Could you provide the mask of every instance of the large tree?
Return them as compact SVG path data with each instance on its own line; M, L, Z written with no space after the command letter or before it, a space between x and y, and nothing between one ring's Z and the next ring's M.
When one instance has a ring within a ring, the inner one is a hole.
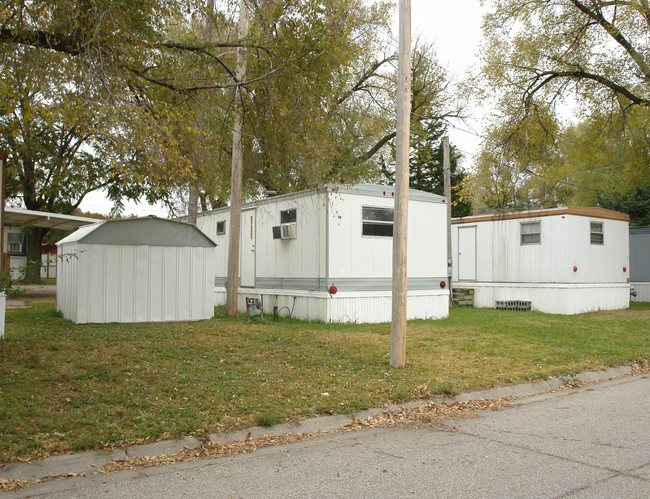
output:
M650 6L646 0L531 0L524 2L517 0L495 0L491 2L495 10L484 18L484 33L486 37L485 58L485 72L494 87L516 92L525 100L539 97L562 100L570 92L577 96L583 104L595 107L609 106L612 102L621 107L650 105L650 63L648 59L648 36L650 32Z
M395 135L393 118L395 57L388 45L389 7L384 1L368 4L362 0L286 1L249 2L252 29L246 39L237 39L232 2L225 2L213 13L206 12L206 1L141 0L134 2L47 0L37 3L11 0L0 10L0 44L5 72L9 67L32 72L32 89L48 95L40 100L39 122L60 134L70 128L83 139L74 146L68 169L54 167L54 147L41 143L37 148L42 152L41 175L59 196L58 204L45 202L29 206L66 212L78 205L85 193L103 186L118 205L123 196L172 202L191 185L197 188L203 209L222 205L228 197L234 87L245 85L245 192L252 197L269 188L283 192L311 187L327 182L352 182L371 178L377 171L374 158ZM422 51L415 64L419 72L415 80L412 114L414 122L445 116L450 109L441 74L431 54ZM3 132L16 176L35 147L19 147L10 141L45 140L45 134L23 135L27 127L15 127L16 119L6 119ZM23 112L9 78L0 83L2 109L28 123L34 114ZM27 182L13 184L16 198L30 199L29 189L45 200L45 183ZM237 46L249 49L247 81L238 81L234 71ZM212 36L205 36L205 16L212 16Z
M647 59L650 30L650 9L647 1L561 0L533 0L525 2L510 0L496 0L491 3L495 9L484 18L483 74L485 81L482 98L490 96L494 108L472 180L473 191L477 204L489 209L517 209L565 204L597 204L597 192L629 192L634 185L647 183L648 164L646 123L650 117L650 67Z
M82 74L60 54L20 47L13 51L0 50L0 78L2 85L0 104L3 112L0 116L0 149L8 152L6 195L10 203L19 204L30 210L55 212L69 214L78 208L85 195L92 191L103 188L111 192L126 192L123 187L126 183L120 172L133 159L131 154L117 145L114 133L118 126L111 120L103 98L97 94L96 89L86 85ZM28 239L27 254L29 261L40 260L40 244L46 229L31 229L31 235ZM38 281L38 269L30 269L25 278ZM135 197L141 193L137 184L127 188Z

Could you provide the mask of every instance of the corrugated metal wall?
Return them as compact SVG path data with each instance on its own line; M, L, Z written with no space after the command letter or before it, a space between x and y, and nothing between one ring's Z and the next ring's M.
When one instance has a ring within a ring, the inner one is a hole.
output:
M74 256L63 257L59 265L59 275L57 281L57 307L65 317L77 323L132 322L147 322L208 319L213 316L214 299L213 292L214 260L214 248L197 247L193 248L179 247L83 244L64 244L59 247L61 254Z
M392 237L362 236L362 206L394 208L394 200L388 192L386 198L356 195L352 196L339 197L332 195L329 234L329 276L331 281L340 277L347 278L375 278L392 276ZM408 232L408 277L426 277L445 278L447 274L447 250L446 205L439 203L409 201Z
M569 215L524 218L481 222L472 224L476 226L477 282L542 283L623 283L627 281L629 264L629 243L627 222ZM541 243L522 245L520 241L521 223L540 222ZM458 229L462 224L452 225L452 254L454 261L454 279L458 281L458 251L464 251L458 247ZM590 221L603 222L604 244L590 244Z

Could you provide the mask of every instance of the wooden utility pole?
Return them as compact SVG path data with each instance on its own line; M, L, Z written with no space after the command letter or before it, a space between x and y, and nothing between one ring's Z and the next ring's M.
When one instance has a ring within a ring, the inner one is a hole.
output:
M0 197L0 268L3 270L9 270L9 265L5 258L5 230L4 226L5 214L5 199L6 177L6 169L7 153L4 151L0 151L0 168L1 166L0 175L1 188Z
M397 100L396 170L395 179L395 201L393 238L392 315L390 358L390 365L397 368L405 366L406 325L407 311L407 249L408 227L409 169L410 127L411 92L411 0L399 0L399 40Z
M198 207L199 189L195 182L191 180L190 183L190 187L188 205L188 223L195 225L197 224L198 214ZM212 37L213 18L214 8L214 0L208 0L207 5L204 26L203 41L206 43L210 42ZM203 109L200 109L198 119L198 128L203 131L204 125L204 113ZM199 162L198 158L199 154L194 154L195 168Z
M230 208L230 219L228 265L228 269L226 285L226 314L233 318L237 316L237 309L239 274L239 262L241 222L242 189L243 167L243 135L244 113L243 97L244 91L243 86L238 85L235 90L235 104L238 108L235 117L233 132ZM241 0L240 5L238 38L241 42L248 34L248 13L246 0ZM246 72L246 50L243 46L238 49L236 77L238 83L244 82Z
M443 139L443 164L444 186L444 195L446 199L447 209L447 255L448 271L447 282L449 293L449 302L450 306L453 306L452 288L452 271L451 236L451 211L452 207L451 202L451 185L450 162L449 139L446 135Z
M9 270L5 264L4 241L5 200L6 167L7 153L4 151L0 151L0 177L1 181L0 204L0 263L2 270ZM0 298L0 339L4 339L5 325L5 316L6 298L3 292Z

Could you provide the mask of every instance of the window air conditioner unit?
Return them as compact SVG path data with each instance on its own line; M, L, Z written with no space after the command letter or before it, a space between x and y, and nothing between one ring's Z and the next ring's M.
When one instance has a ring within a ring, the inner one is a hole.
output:
M286 224L280 224L281 234L281 239L296 239L297 233L297 224L293 223Z

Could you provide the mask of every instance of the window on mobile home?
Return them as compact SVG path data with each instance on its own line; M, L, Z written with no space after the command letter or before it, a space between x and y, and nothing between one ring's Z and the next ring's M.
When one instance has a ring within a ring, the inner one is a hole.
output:
M597 222L590 222L590 240L591 244L600 244L600 245L604 244L604 240L603 223Z
M217 221L216 230L217 235L221 235L225 234L225 226L226 222L224 221Z
M284 210L280 212L281 218L281 224L296 223L297 221L297 209L293 208L295 209L292 209Z
M7 234L7 253L21 253L23 250L22 244L23 242L23 238L22 234L18 233L11 233L11 232Z
M521 245L537 244L541 243L541 222L531 222L529 223L521 223L520 227L521 241Z
M363 206L362 209L362 235L367 236L393 237L393 228L394 210L391 208L367 207Z

